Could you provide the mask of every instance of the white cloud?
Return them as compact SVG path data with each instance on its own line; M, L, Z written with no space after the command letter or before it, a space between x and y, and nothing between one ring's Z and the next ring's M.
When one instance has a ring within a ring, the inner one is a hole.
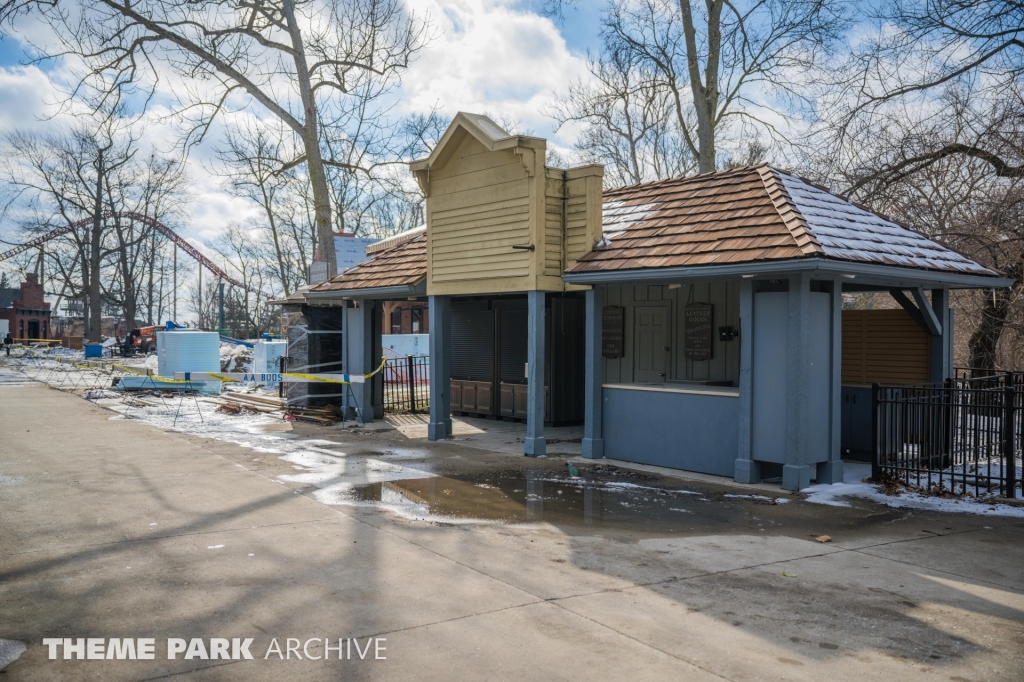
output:
M59 95L44 72L34 66L17 66L6 68L0 67L0 101L4 102L0 110L0 131L9 132L16 129L27 130L43 128L50 124L45 120L57 112Z
M570 82L586 72L582 57L571 53L557 27L548 18L513 8L515 3L492 0L415 0L409 4L416 14L429 14L437 34L403 78L402 103L405 111L422 112L438 105L449 116L459 111L484 112L522 121L524 127L543 137L553 136L554 121L542 112ZM556 135L552 142L566 143Z

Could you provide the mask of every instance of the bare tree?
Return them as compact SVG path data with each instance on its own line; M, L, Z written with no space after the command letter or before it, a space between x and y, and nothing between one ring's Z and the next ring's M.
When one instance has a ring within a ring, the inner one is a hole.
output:
M38 135L15 133L8 136L4 145L7 187L12 191L10 213L19 216L24 237L38 236L59 228L75 228L43 245L46 275L43 285L60 300L67 294L85 299L89 340L99 341L102 314L112 306L120 309L129 327L137 323L139 305L147 299L146 282L148 271L150 308L155 274L152 256L164 239L148 226L122 217L130 211L166 221L176 214L183 179L179 162L152 156L140 163L135 139L129 135L117 135L115 143L97 136L90 128L81 127Z
M583 127L574 145L574 151L583 163L605 163L605 182L610 186L620 186L687 174L696 168L696 158L691 154L672 111L672 94L647 64L633 59L627 50L609 50L597 58L588 58L589 81L580 80L570 85L569 90L548 113L562 126L569 122L581 123Z
M953 87L935 99L933 110L942 113L922 115L897 104L856 118L846 128L832 128L832 136L813 153L805 173L835 187L845 187L855 199L1015 279L1013 287L955 296L953 304L957 311L958 328L971 330L969 343L961 345L963 363L986 370L999 366L998 351L1004 329L1013 329L1024 312L1019 304L1024 270L1024 179L997 175L989 161L972 154L928 154L969 138L995 149L999 143L991 137L996 130L1001 137L1018 124L1013 121L1024 113L1013 113L1007 97L1000 107L972 91Z
M967 347L971 367L993 368L1003 331L1014 326L1024 269L1024 234L1020 229L1021 180L1024 176L1024 41L1024 6L1011 2L970 3L959 0L892 0L870 7L868 17L877 21L877 32L860 40L841 68L835 69L836 86L824 97L809 166L827 183L844 189L857 199L898 217L1014 278L1014 287L958 297L964 316L976 324Z
M796 101L809 94L801 78L829 54L847 25L843 3L823 0L751 0L747 2L672 0L614 0L604 18L603 36L605 57L645 66L669 96L670 111L687 150L697 161L699 173L713 172L717 166L718 141L734 121L752 124L777 138L783 135L764 115L771 108L755 95L773 94Z
M284 163L282 169L304 165L314 202L318 242L325 250L333 240L331 198L326 168L335 167L366 173L377 160L360 159L359 165L326 154L324 127L344 118L348 100L353 94L396 82L428 35L426 23L406 14L399 0L269 0L255 3L218 0L6 0L0 7L0 19L11 23L21 14L31 13L49 23L63 48L46 52L46 57L72 56L84 63L72 92L99 110L111 110L124 101L148 101L162 80L182 79L177 112L184 126L183 141L186 146L202 139L218 116L227 111L240 111L255 103L290 129L297 139L298 154ZM334 259L326 259L330 275L335 273Z
M100 217L109 204L113 187L120 191L118 175L135 155L134 139L129 136L118 136L118 142L104 124L98 131L83 127L41 135L15 133L7 137L7 182L13 191L12 202L24 201L27 208L22 223L25 233L39 235L60 227L70 227L91 216L93 220L91 229L72 229L63 240L70 252L61 249L59 241L47 252L52 258L54 267L49 271L65 278L64 282L86 300L89 340L99 341L104 295L102 270L105 262L117 250L106 242L106 227Z
M278 276L285 295L290 294L292 289L285 256L286 248L279 220L282 204L287 200L288 184L294 179L286 174L278 173L282 157L282 137L274 135L263 126L255 126L250 128L243 128L227 133L225 146L218 149L218 154L225 163L234 191L256 203L263 213L272 241Z
M266 249L267 244L251 231L236 223L230 225L214 248L224 259L227 271L254 290L263 291L268 279L274 276L273 267L268 268L267 263L273 261ZM270 318L271 312L267 299L245 290L232 289L225 298L225 318L233 332L251 336L266 328L266 320Z
M273 278L286 295L305 283L307 270L317 246L314 198L305 189L308 184L300 166L281 171L281 160L289 157L288 130L254 122L231 131L218 151L233 191L259 206L262 217L260 229L250 232L250 238L269 242L268 258L276 264ZM418 185L410 180L404 164L380 162L368 173L330 167L328 175L336 226L342 231L360 236L385 236L410 228L422 220L419 210L422 198ZM397 159L422 156L433 146L447 128L448 120L435 111L411 116L394 125L379 125L386 112L372 106L377 96L352 98L353 107L346 119L352 127L325 135L325 145L333 157L347 159L350 166L360 165L371 157L389 155Z

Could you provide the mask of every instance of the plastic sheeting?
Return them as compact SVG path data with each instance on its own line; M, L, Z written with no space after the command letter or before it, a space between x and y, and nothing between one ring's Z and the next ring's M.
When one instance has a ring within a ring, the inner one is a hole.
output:
M287 331L287 371L312 373L345 371L342 360L344 307L317 308L303 306L301 315L292 314ZM338 404L342 402L337 385L329 385L286 383L286 397L290 406L321 406L327 404Z

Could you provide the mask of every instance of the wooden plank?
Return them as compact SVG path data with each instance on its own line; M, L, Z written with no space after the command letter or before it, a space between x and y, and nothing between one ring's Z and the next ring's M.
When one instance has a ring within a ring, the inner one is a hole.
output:
M431 178L431 198L441 198L447 195L457 194L465 192L484 193L490 188L503 185L524 186L528 185L529 178L522 167L514 164L509 164L483 170L476 173L469 173L447 178ZM528 189L522 191L528 195Z

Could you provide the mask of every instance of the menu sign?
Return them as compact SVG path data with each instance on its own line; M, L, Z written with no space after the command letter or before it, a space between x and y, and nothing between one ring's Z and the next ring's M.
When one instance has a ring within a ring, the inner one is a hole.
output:
M709 360L712 356L712 342L713 306L709 304L690 304L685 307L684 353L686 358L696 360Z
M602 332L602 357L612 359L624 357L624 308L617 306L604 306L603 311Z

